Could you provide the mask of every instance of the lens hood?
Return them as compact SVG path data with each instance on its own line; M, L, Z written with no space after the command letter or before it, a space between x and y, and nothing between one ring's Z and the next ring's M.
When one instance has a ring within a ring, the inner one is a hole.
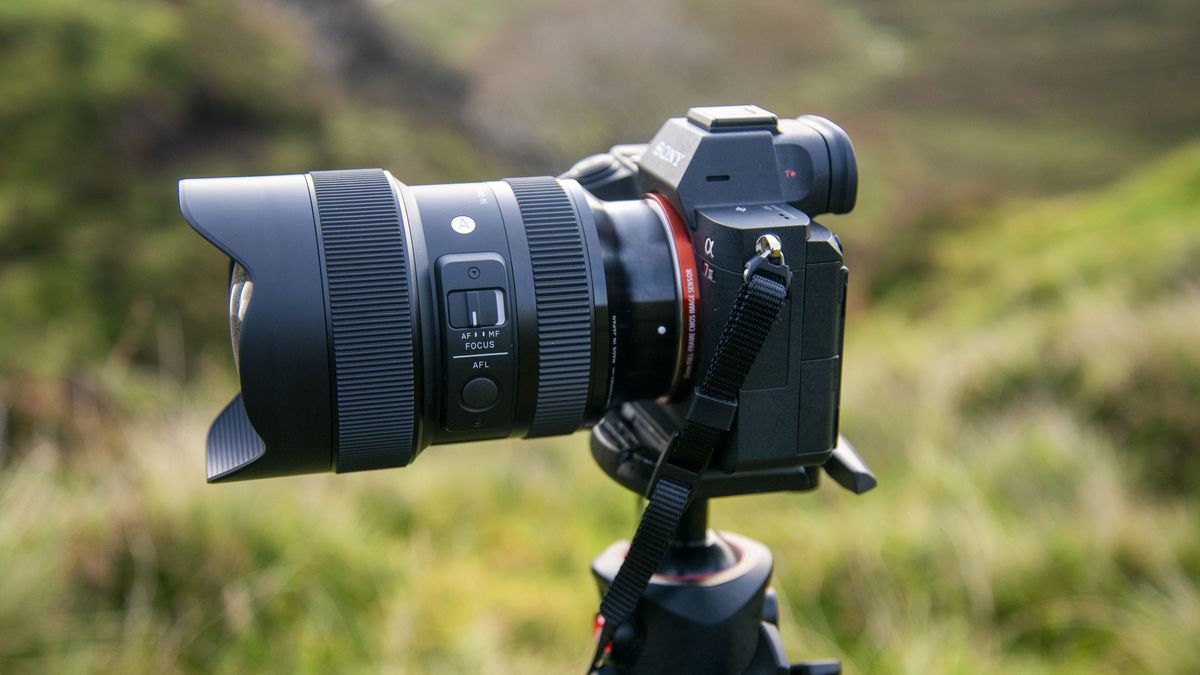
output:
M325 286L310 182L306 175L191 179L179 183L180 206L191 227L247 270L255 288L240 329L239 372L242 390L215 420L207 439L207 478L211 482L330 471L334 464L330 356Z

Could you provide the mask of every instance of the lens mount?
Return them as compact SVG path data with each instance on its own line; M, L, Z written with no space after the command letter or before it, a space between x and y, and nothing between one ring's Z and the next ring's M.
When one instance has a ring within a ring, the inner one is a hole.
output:
M647 193L643 198L658 215L666 231L672 260L677 292L678 347L668 399L675 400L686 395L694 376L698 345L699 313L699 279L694 250L687 226L668 199L657 193Z

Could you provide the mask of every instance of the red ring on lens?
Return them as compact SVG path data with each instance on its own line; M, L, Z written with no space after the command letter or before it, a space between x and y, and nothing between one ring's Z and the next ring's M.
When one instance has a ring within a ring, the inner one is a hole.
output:
M699 278L694 250L686 223L668 199L658 193L647 193L642 197L658 207L662 213L672 246L672 253L676 266L679 297L680 342L676 366L670 391L665 398L675 400L686 394L694 377L698 350L699 298Z

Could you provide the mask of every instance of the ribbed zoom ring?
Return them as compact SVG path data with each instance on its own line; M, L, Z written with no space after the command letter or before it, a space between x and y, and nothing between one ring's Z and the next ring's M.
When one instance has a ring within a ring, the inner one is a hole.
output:
M391 182L383 170L368 170L311 172L315 190L326 273L335 371L337 443L336 471L344 472L406 465L413 457L416 408L414 356L410 299L404 232Z
M580 427L584 417L590 386L592 342L592 305L589 273L580 222L566 192L556 179L547 177L506 179L516 197L524 224L532 266L538 331L538 364L536 406L528 437L569 434Z

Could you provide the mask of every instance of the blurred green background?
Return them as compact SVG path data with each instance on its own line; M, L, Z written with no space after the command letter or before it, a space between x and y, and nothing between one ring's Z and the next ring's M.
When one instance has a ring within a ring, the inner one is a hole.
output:
M632 534L637 504L590 464L585 437L433 448L407 470L205 486L201 458L205 426L237 385L227 350L225 259L192 232L177 213L176 178L383 165L409 184L561 172L581 155L648 138L662 121L692 105L754 102L783 114L822 113L839 122L856 142L862 177L858 210L827 221L847 242L853 287L846 350L842 425L882 480L878 490L859 498L827 486L816 494L737 498L714 506L714 524L758 538L775 550L784 639L791 657L842 656L849 673L1200 673L1200 5L1190 0L959 3L929 0L718 1L384 0L0 0L0 672L303 672L562 673L586 661L596 598L587 563L606 543Z

